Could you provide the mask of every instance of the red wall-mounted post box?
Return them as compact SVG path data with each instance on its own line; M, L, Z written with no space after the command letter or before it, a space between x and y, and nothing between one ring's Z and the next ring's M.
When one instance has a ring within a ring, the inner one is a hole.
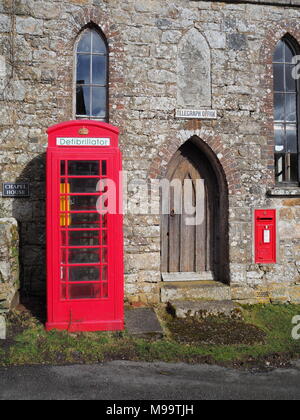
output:
M276 263L276 210L255 210L255 263L260 264L272 264Z
M123 270L123 239L120 174L121 168L121 155L118 145L118 129L108 124L94 121L78 120L56 125L48 129L49 141L47 155L47 297L48 315L46 330L55 329L76 331L124 330L124 312L123 303L124 293Z

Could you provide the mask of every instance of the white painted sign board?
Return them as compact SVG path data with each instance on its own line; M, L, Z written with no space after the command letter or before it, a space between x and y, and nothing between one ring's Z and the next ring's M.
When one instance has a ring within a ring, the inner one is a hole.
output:
M57 146L66 146L95 147L99 146L100 147L107 146L105 147L110 146L111 143L110 138L87 138L79 137L81 138L67 137L57 137L56 142Z
M203 110L183 109L177 109L175 112L175 117L177 118L190 119L217 119L217 111L215 110Z

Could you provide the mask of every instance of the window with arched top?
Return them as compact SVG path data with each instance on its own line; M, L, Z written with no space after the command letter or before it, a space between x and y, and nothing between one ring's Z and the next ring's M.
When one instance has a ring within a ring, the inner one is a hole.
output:
M298 184L300 179L299 174L299 82L295 76L293 58L300 53L299 45L291 37L286 36L277 44L273 59L274 83L274 119L275 141L275 175L277 184Z
M77 43L76 48L76 106L76 118L81 119L85 118L108 122L108 46L105 38L98 30L89 28L83 31Z

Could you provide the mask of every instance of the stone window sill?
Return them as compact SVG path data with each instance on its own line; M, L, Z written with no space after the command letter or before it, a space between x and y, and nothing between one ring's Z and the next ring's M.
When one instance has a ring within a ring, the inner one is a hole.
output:
M267 191L267 196L270 197L300 197L300 186L284 187L277 186Z

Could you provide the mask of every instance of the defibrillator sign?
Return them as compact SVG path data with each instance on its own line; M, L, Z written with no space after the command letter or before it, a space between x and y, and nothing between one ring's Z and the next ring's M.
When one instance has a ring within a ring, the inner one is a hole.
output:
M71 147L69 146L90 147L95 147L99 146L100 147L106 146L106 147L111 145L110 138L89 138L79 137L81 138L73 137L58 137L56 140L56 145L59 146L66 146Z

